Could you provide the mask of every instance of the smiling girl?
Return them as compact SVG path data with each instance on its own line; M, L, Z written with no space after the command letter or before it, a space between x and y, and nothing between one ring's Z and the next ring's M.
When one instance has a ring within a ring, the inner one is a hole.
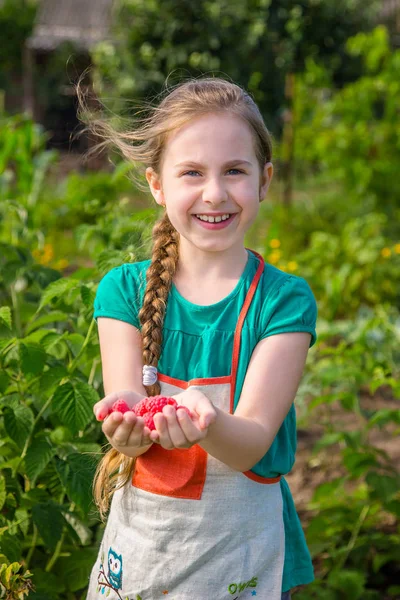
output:
M101 421L117 398L123 398L131 408L144 397L159 394L173 397L192 412L167 406L155 418L152 432L134 412L113 412L103 420L103 431L112 447L100 463L95 482L95 498L102 515L111 507L98 556L91 575L87 600L111 593L111 598L153 600L167 596L174 600L223 600L256 596L264 600L290 598L290 588L313 581L312 563L285 476L293 467L296 444L295 398L310 347L316 342L317 306L312 292L305 279L280 271L244 245L244 236L254 221L273 177L271 138L254 101L241 87L216 77L187 81L166 95L159 106L135 130L122 134L103 129L129 160L143 165L153 199L165 210L163 218L154 226L152 259L114 268L101 280L94 303L99 332L105 397L93 407L96 417Z

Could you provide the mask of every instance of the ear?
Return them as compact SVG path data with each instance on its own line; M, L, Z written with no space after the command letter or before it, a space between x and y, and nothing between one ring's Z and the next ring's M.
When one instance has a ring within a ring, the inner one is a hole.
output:
M263 171L260 178L259 201L262 202L266 195L273 176L273 164L270 162L265 163Z
M165 207L165 201L160 178L153 168L147 167L145 173L148 184L151 192L157 204Z

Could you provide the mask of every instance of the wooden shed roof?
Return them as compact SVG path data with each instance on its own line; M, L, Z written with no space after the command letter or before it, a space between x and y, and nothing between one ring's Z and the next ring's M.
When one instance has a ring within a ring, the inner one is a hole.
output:
M94 44L108 37L110 29L112 9L114 0L41 0L32 34L27 43L30 48L41 50L52 50L64 42L71 42L84 49L88 49Z

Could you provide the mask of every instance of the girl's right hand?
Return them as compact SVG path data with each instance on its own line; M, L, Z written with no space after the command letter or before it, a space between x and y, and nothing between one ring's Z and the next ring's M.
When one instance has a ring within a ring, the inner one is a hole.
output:
M130 410L125 413L115 412L110 414L105 420L102 426L102 429L110 444L117 450L123 454L130 457L136 457L151 446L153 442L149 437L150 433L149 427L145 426L143 417L138 417Z
M99 402L94 405L93 410L98 420L104 420L102 427L103 432L112 446L124 455L132 457L136 457L148 448L154 442L149 438L150 432L149 428L145 425L142 417L137 417L131 410L125 413L115 412L108 414L109 410L117 399L123 399L128 405L131 408L145 396L129 390L114 392L108 395Z

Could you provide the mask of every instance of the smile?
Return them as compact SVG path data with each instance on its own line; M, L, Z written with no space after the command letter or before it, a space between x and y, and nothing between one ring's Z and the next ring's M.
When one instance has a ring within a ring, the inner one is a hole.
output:
M210 222L210 223L219 222L227 220L231 216L233 216L231 214L227 214L215 216L196 214L195 216L199 219L203 221Z
M211 230L217 230L225 228L233 221L237 213L232 214L226 213L226 214L214 216L197 214L192 216L201 227Z

